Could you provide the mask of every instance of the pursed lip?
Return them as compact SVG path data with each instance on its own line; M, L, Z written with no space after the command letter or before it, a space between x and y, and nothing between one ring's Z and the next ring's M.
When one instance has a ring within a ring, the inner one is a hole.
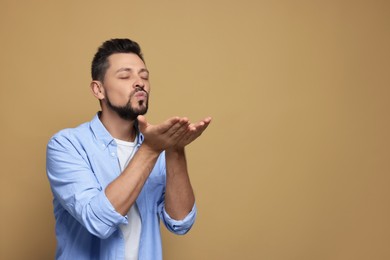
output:
M140 98L145 98L149 95L144 91L140 90L141 91L137 91L134 95L135 97Z

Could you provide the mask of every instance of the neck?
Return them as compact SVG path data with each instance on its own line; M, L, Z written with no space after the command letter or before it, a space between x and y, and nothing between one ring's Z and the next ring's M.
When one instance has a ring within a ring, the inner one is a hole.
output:
M123 119L113 111L107 110L103 110L100 114L100 119L102 123L108 131L114 138L125 141L134 141L136 136L136 131L134 127L135 121L136 120L127 120Z

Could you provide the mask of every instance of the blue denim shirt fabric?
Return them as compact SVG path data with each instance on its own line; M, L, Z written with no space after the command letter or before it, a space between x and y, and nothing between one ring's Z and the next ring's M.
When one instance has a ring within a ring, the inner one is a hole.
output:
M96 115L91 122L85 123L73 129L64 129L52 137L47 146L47 175L52 189L57 242L56 259L75 259L79 260L104 259L111 259L115 260L124 258L124 241L119 225L128 223L127 216L123 216L116 211L106 196L104 191L107 185L120 175L120 168L117 156L117 144ZM155 260L162 259L162 252L160 230L160 219L171 232L178 234L184 234L188 232L194 223L196 215L196 206L194 205L192 211L182 220L174 220L166 213L164 205L164 198L166 179L166 171L165 154L163 151L159 157L136 202L139 209L142 224L139 254L139 260ZM138 134L137 150L143 142L143 134Z

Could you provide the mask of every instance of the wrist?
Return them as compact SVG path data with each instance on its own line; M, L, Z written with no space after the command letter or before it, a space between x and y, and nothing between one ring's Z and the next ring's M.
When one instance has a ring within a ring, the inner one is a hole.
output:
M184 154L185 152L185 148L183 147L179 147L173 146L175 147L170 147L165 150L166 154Z
M143 144L141 145L139 150L141 150L148 154L148 155L153 156L159 156L159 154L164 150L160 149L159 149L150 145L148 145L148 144L144 142L145 143L141 143Z

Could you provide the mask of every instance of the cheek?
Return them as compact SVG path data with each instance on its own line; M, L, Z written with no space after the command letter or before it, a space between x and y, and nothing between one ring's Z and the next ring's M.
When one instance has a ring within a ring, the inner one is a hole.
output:
M131 93L130 91L118 90L110 90L105 92L107 97L111 100L109 101L116 104L121 104L126 103L129 101L129 97Z

